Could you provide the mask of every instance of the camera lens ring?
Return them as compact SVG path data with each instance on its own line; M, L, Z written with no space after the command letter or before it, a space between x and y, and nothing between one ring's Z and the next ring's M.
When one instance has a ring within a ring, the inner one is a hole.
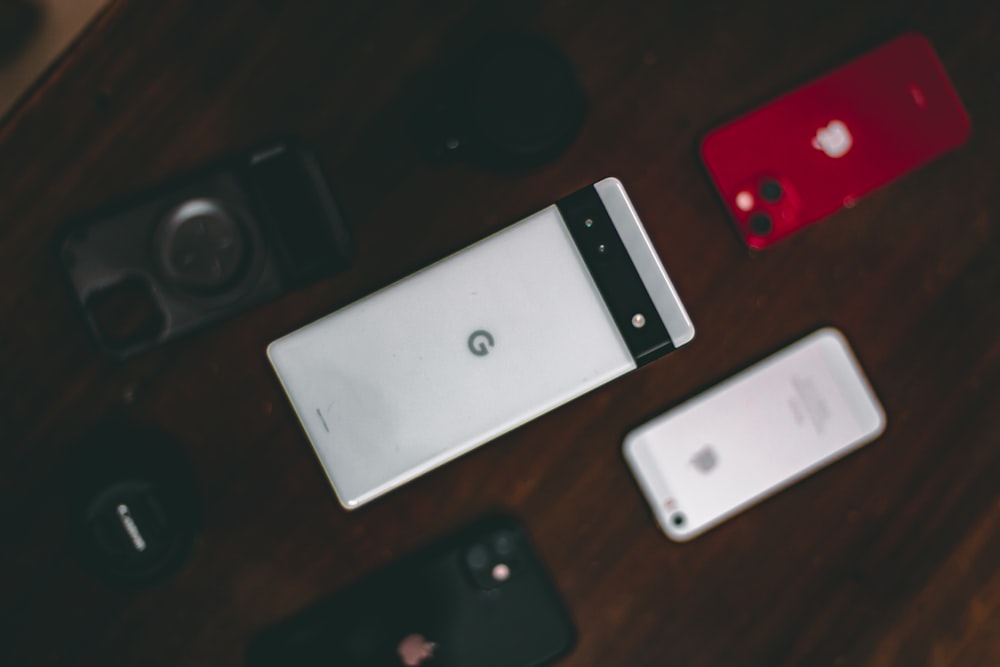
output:
M686 524L687 519L683 512L676 512L671 515L670 520L672 525L676 528L683 528Z
M777 181L770 179L766 179L760 185L759 191L762 199L770 203L774 203L781 199L783 195L783 189Z
M161 271L170 284L183 290L198 293L215 293L227 289L242 276L252 250L251 241L239 216L218 200L206 197L196 197L182 202L170 210L159 222L155 236L155 252Z
M766 236L772 232L773 228L773 223L770 215L762 212L757 212L749 219L749 232L755 236Z
M475 544L467 550L465 557L467 566L474 572L486 569L489 564L490 559L489 552L485 545L479 544Z

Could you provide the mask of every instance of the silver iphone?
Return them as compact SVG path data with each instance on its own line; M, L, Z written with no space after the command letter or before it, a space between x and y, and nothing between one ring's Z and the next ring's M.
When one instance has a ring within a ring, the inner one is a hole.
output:
M268 348L268 356L342 505L350 510L692 340L694 328L620 181L606 178L422 270L275 341Z
M883 409L843 335L837 330L825 327L627 434L623 452L660 526L671 539L684 542L881 435L886 422Z

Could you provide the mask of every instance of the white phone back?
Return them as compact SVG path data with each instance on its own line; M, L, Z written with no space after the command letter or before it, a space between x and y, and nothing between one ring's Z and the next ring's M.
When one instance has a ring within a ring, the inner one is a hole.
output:
M564 223L555 204L427 268L272 343L267 352L343 506L351 509L636 367L634 361Z
M883 410L841 332L828 327L814 333L627 434L623 451L662 529L673 539L684 542L882 434L885 423Z

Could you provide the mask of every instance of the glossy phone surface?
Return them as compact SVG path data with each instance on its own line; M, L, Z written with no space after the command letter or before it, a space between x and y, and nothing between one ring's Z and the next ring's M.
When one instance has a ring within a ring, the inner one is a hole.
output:
M620 182L608 179L572 195L436 263L271 344L268 355L343 506L350 510L544 413L690 341L694 330Z
M701 158L741 236L752 248L763 248L844 207L852 207L859 197L967 141L971 123L929 42L919 34L906 34L708 134L701 144Z
M624 454L663 531L677 541L686 541L879 436L885 427L884 411L841 332L828 327L814 333L630 432L625 438Z
M253 667L277 666L398 667L539 667L570 651L576 639L572 621L521 528L509 517L491 517L369 576L302 613L255 637L249 648L249 664Z

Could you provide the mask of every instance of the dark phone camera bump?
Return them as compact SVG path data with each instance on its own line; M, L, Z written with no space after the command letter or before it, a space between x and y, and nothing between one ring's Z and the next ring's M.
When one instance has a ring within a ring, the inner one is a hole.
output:
M516 545L513 537L506 533L500 533L489 539L488 543L478 543L472 546L466 551L464 559L473 581L478 588L485 591L491 591L500 587L509 580L519 564L516 551Z
M225 290L240 278L248 263L251 245L242 222L220 201L210 198L196 198L184 202L172 210L160 221L155 234L155 251L159 265L168 281L182 290L198 293L215 293Z

